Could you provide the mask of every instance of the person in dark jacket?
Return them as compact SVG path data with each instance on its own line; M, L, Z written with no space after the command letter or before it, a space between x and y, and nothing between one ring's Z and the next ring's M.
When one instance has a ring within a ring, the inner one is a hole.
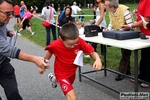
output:
M11 64L10 63L10 58L14 58L26 61L35 63L38 67L43 68L41 69L49 68L49 64L48 66L44 61L44 58L28 54L24 52L20 49L14 46L11 46L7 40L7 35L9 36L13 36L13 32L9 32L6 27L6 24L8 24L11 17L12 19L13 15L12 17L13 9L13 2L10 0L0 0L0 84L3 88L5 92L6 96L8 100L22 100L22 98L19 93L17 83L15 74L15 70Z

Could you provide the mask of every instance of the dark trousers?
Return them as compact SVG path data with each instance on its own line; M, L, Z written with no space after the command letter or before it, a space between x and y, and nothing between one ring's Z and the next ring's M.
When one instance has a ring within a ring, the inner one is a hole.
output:
M94 48L95 52L97 52L96 48L97 50L97 43L91 43L92 47ZM101 44L100 45L101 54L103 55L104 51L103 52L104 48L104 46L105 45ZM98 32L102 32L104 28L105 27L100 27L102 28L99 28ZM106 51L105 50L105 52L106 52Z
M150 82L150 48L145 48L141 50L141 54L140 67L140 72L138 78L148 82Z
M100 44L100 48L102 56L104 53L104 45L102 44ZM94 48L95 52L97 52L96 48L97 50L97 43L91 43L92 47ZM106 48L105 51L106 53Z
M56 27L53 25L52 25L49 27L46 27L46 45L49 45L51 40L50 32L50 28L52 29L53 40L54 40L58 39L56 37Z
M120 61L119 68L119 72L123 73L127 74L125 73L130 73L130 67L131 69L130 64L130 62L131 50L129 50L121 48L121 51L122 57Z
M58 28L58 39L60 35L60 28Z
M9 100L22 100L21 96L19 95L19 91L18 90L16 78L15 74L14 69L10 63L9 64L10 60L11 59L6 58L5 61L4 60L2 64L0 64L0 83L4 90L7 98Z

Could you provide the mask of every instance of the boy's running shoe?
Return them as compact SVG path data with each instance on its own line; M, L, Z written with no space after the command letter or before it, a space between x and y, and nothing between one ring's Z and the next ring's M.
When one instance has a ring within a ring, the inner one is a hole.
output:
M52 83L52 87L55 88L57 87L57 83L55 77L51 72L50 74L49 72L48 77Z

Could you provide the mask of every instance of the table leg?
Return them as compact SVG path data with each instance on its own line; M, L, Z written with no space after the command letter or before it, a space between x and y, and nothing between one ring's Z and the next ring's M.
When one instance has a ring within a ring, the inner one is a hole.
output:
M134 50L134 75L135 81L134 85L135 89L135 92L138 92L138 50Z
M79 76L79 81L81 82L82 81L81 70L81 66L78 66Z
M103 45L103 51L104 55L103 53L104 59L104 76L107 76L106 63L106 45Z

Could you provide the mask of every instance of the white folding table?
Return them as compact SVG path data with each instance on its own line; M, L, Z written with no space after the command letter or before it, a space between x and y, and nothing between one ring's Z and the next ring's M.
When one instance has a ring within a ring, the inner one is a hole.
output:
M135 88L135 91L133 92L138 92L138 50L145 48L150 47L150 39L142 39L138 38L125 40L118 40L106 38L105 39L102 35L102 33L98 33L98 36L90 37L85 37L85 35L80 35L80 37L86 41L96 43L105 45L104 46L105 49L106 47L106 45L115 47L122 48L134 51L134 74L135 84L134 82L135 86L134 84ZM82 76L91 80L101 85L114 91L118 93L120 93L120 92L114 89L109 87L110 86L105 86L107 85L100 83L102 82L99 82L96 80L90 77L85 75L86 74L93 72L94 72L96 71L81 72L81 68L79 65L79 81L82 81L81 76L82 78ZM104 50L104 66L103 71L104 69L104 75L107 76L107 71L113 72L115 73L119 73L119 72L111 70L111 69L106 68L106 53L105 51L107 50ZM129 77L131 76L125 75L123 76Z

